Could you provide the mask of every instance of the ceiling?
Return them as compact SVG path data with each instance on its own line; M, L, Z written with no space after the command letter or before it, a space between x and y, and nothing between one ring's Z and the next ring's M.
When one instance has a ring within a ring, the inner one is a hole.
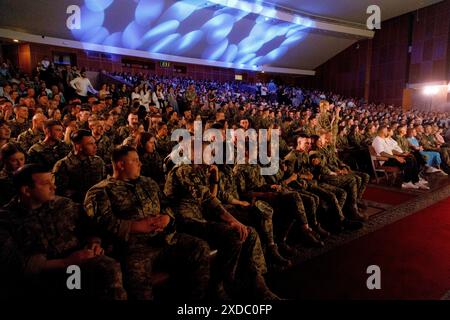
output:
M306 0L267 0L266 3L292 10L302 12L334 19L342 20L354 23L365 24L367 17L366 10L369 5L378 5L381 10L381 20L384 21L397 16L437 3L443 0L336 0L322 0L316 1Z
M434 0L404 0L400 1L384 0L379 1L371 0L279 0L275 1L203 0L51 0L32 1L24 0L1 0L0 5L2 16L0 23L0 37L13 36L17 39L47 43L48 38L41 39L40 35L60 39L71 40L90 50L108 51L117 48L114 52L126 55L137 55L170 60L195 59L200 63L254 70L269 70L273 68L290 68L279 72L292 73L293 69L300 71L314 69L359 39L373 35L365 26L367 5L379 4L382 21L440 1ZM77 5L81 10L81 29L68 30L67 21L70 14L66 13L70 5ZM40 36L32 38L10 32L11 30ZM349 22L357 25L345 29ZM289 12L286 8L297 12ZM315 18L310 15L321 16Z

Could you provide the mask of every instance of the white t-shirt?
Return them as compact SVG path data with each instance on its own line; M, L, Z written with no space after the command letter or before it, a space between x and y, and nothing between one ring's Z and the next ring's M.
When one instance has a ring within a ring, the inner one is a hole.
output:
M70 82L70 85L76 90L78 95L85 97L86 97L88 91L95 94L97 92L92 86L89 79L87 78L77 77Z
M382 152L384 152L388 154L393 155L392 149L393 150L392 146L386 138L381 138L380 136L376 136L378 137L375 137L372 143L373 148L374 148L377 155L381 155Z

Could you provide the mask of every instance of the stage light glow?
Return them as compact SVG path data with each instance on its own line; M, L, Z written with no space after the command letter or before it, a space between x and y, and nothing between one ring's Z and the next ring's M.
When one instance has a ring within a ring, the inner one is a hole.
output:
M251 69L263 64L269 64L282 56L292 47L309 35L306 30L313 22L306 18L296 16L291 24L277 19L277 10L261 0L254 1L222 0L207 1L203 0L182 0L173 2L164 0L130 0L130 5L125 6L122 10L132 10L132 21L127 22L126 27L118 27L116 21L105 21L105 13L117 7L112 6L115 0L84 0L84 4L81 8L81 29L71 31L75 39L87 43L99 44L130 49L148 51L153 53L184 54L194 58L201 58L211 60L218 60L244 66ZM203 24L194 23L191 25L184 21L198 13L198 18L208 17ZM252 17L252 19L241 21L244 17ZM203 9L208 11L200 13ZM238 25L241 30L236 30Z
M164 50L167 46L173 42L178 38L181 36L177 33L176 34L172 34L163 38L156 43L151 47L150 47L148 51L155 53L159 53Z
M143 37L143 41L146 41L156 37L161 37L173 32L179 27L180 23L176 20L170 20L165 22L149 30Z
M199 8L199 5L204 1L191 1L189 2L179 1L175 3L168 9L167 9L161 17L159 21L161 22L169 20L176 20L180 22L181 22L186 19Z
M81 39L81 41L85 42L96 43L102 43L109 35L109 33L107 29L103 27L97 27L92 29L85 33Z
M426 95L434 95L438 93L439 91L440 86L432 85L428 86L425 86L423 90L423 93Z
M100 11L96 12L89 10L86 6L82 6L80 11L81 19L81 29L72 29L71 31L73 35L77 40L81 40L86 32L101 26L103 25L105 16L104 11Z
M115 0L85 0L85 4L88 9L94 12L98 12L103 11L109 7L114 1Z
M135 19L136 23L142 26L148 27L160 16L164 9L164 0L141 0L138 4L135 11Z
M200 30L196 30L196 31L189 32L189 33L181 37L181 38L177 47L177 51L178 53L182 53L190 49L198 44L202 38L204 34L204 32Z
M223 54L227 48L228 44L228 40L226 39L220 43L216 45L210 46L205 50L202 57L205 59L212 60L218 60Z
M238 52L238 47L234 44L230 44L232 45L229 45L224 55L223 56L222 60L226 62L231 62L235 59Z
M111 46L119 46L121 42L122 34L121 32L115 32L107 37L103 42L104 45Z
M143 31L142 27L137 24L137 22L133 21L126 27L122 35L122 43L126 48L133 49L137 49L141 44L141 39L144 32Z

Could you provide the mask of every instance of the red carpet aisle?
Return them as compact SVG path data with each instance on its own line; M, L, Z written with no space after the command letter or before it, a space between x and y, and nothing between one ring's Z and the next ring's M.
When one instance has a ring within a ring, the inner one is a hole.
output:
M343 246L335 249L323 255L308 261L287 273L275 284L280 294L286 298L299 299L440 299L450 288L450 197L425 209ZM367 290L366 281L369 276L366 272L367 267L374 264L379 266L381 270L381 290Z
M399 192L401 191L388 190L372 186L368 186L363 196L364 199L380 203L383 203L391 205L398 205L415 198L416 195Z

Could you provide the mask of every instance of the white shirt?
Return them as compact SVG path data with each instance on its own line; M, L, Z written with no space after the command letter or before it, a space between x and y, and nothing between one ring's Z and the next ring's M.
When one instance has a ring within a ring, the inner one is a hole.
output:
M395 140L390 137L391 138L386 138L387 143L391 149L392 150L394 150L398 152L403 153L403 151L398 144L396 140Z
M70 85L76 90L77 94L81 96L86 97L88 91L95 94L97 92L92 86L89 79L81 77L77 77L70 82Z
M377 155L381 155L382 152L384 152L388 154L393 155L392 149L393 150L392 146L386 138L381 138L380 136L376 136L378 137L375 137L372 143L372 147L374 148Z

